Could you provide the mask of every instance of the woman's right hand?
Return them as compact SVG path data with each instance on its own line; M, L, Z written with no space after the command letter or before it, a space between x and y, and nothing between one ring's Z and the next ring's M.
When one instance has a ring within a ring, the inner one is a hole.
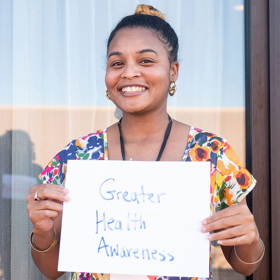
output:
M27 201L27 208L30 219L33 225L33 232L37 234L44 234L48 232L53 229L54 223L54 219L58 217L62 211L63 208L62 203L68 201L67 195L68 191L63 187L58 185L50 184L42 184L32 187L30 190L30 192L26 199ZM35 196L36 192L39 200L35 201Z

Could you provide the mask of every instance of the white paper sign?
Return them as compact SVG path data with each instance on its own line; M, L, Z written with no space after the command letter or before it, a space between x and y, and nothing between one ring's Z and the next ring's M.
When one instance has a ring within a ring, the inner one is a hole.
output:
M131 275L121 274L123 275L117 274L111 274L110 276L110 280L149 280L149 278L147 276L143 275Z
M201 233L201 221L210 215L210 162L142 162L120 161L72 161L68 162L67 171L66 186L69 190L69 202L64 204L58 271L91 272L117 274L150 275L182 276L189 277L209 277L209 243L205 234Z

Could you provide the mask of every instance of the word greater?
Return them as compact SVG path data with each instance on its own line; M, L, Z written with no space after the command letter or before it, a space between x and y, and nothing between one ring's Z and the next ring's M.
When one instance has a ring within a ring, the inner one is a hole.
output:
M134 202L138 204L147 202L156 203L160 203L161 201L161 197L166 194L164 193L160 193L158 194L146 192L144 191L144 187L142 184L139 192L119 191L116 186L115 179L113 178L109 178L107 179L101 183L99 190L101 197L105 200L118 200L126 202Z
M109 230L110 231L118 230L121 231L126 230L128 231L133 230L137 230L146 229L146 224L145 220L142 219L142 215L136 213L135 212L133 216L130 212L127 213L127 217L123 220L116 219L112 218L108 218L106 217L106 213L104 211L100 216L98 210L96 210L96 234L98 234L101 230L105 231Z
M168 252L164 251L160 251L156 249L152 249L152 250L145 248L146 249L138 248L127 248L119 246L119 244L114 245L110 245L106 243L104 237L101 237L98 248L98 253L105 253L107 257L130 258L141 260L165 262L170 262L174 261L174 256Z

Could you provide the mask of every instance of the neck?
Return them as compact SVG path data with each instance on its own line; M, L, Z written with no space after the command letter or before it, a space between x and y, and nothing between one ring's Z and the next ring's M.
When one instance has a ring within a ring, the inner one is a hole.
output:
M166 129L167 125L169 121L167 112L166 111L160 114L156 113L152 113L143 115L135 115L124 113L121 125L123 133L123 137L126 143L133 142L140 142L148 137L151 141L155 140L156 141L161 139Z
M172 120L168 115L168 124L164 134L164 136L156 161L160 160L164 151L167 141L169 137L172 126ZM122 157L124 161L126 158L125 154L127 154L128 156L128 151L126 151L125 146L124 139L121 126L121 120L118 124L119 131L120 137L120 142ZM153 149L148 152L150 153L145 153L137 157L138 159L143 157L146 156L146 161L148 156L150 157L155 148L153 148ZM133 136L131 141L130 142L132 146L136 144L138 146L138 150L140 149L137 142L140 142L138 138L138 141L135 141L135 134L133 139ZM151 141L152 135L150 130L149 132L149 136L147 137L150 143L154 142L153 138ZM143 144L145 141L144 137L141 138L141 145L143 146L142 149L144 148ZM158 133L159 135L154 134L153 136L156 136L155 140L161 133L161 131L157 131L160 133ZM157 124L164 122L165 122L164 119L158 119L161 121ZM129 156L130 160L134 159L130 156ZM126 138L127 143L129 143L129 142ZM148 142L148 146L150 145Z

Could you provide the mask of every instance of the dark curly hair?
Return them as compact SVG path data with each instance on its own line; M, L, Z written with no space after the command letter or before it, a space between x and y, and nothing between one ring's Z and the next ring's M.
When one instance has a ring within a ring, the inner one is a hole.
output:
M136 14L127 16L122 19L113 30L110 35L107 44L107 51L112 40L118 31L122 30L126 28L143 28L151 31L156 34L160 41L164 43L168 52L170 62L174 62L177 61L178 51L179 46L178 43L178 38L175 32L168 22L157 16L144 14Z

